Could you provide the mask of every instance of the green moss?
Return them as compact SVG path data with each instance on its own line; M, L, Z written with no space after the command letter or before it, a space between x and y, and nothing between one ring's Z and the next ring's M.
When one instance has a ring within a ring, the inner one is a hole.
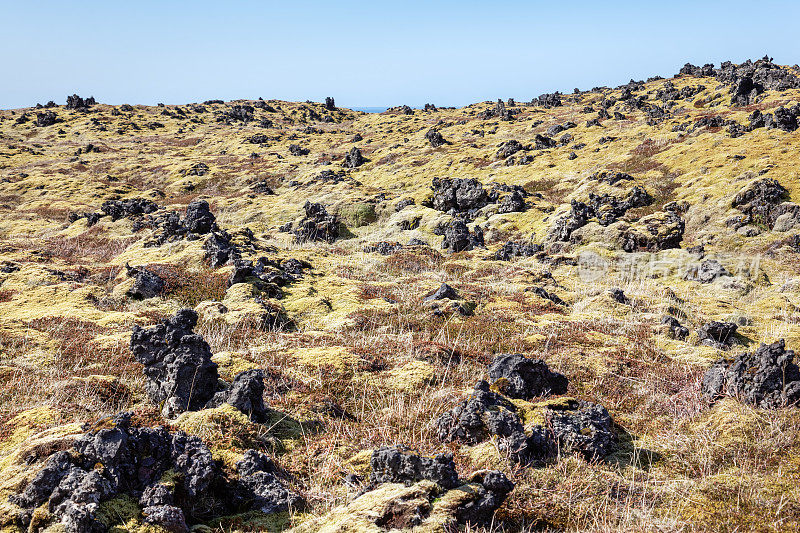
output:
M339 211L339 216L346 225L352 227L359 227L369 225L377 220L377 216L374 205L366 203L354 203L342 207Z
M133 520L138 520L140 517L140 510L137 502L131 495L124 495L101 503L97 512L97 517L99 521L109 528L115 525L125 524Z

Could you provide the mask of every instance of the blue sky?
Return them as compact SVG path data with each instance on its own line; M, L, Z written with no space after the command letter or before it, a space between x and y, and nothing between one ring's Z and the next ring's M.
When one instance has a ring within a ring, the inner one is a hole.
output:
M761 57L768 52L778 63L800 64L800 39L797 35L800 1L746 1L593 2L585 1L468 1L342 2L300 1L287 2L219 1L52 2L0 0L0 49L3 53L0 108L28 107L51 99L63 105L67 94L93 95L103 103L179 104L209 99L264 98L319 101L330 95L342 106L459 105L497 98L527 100L544 92L626 83L629 79L676 73L687 60L699 64Z

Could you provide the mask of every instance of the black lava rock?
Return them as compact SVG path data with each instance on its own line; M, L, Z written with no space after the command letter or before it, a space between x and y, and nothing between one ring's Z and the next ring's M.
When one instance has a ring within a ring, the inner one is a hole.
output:
M452 252L469 251L476 247L484 247L483 232L479 227L475 227L474 231L470 232L465 222L459 219L454 219L445 225L442 231L444 238L442 244L442 249Z
M728 322L712 321L702 326L698 331L698 339L702 344L720 349L728 349L733 343L735 338L735 334L738 327L736 323Z
M663 316L661 323L667 325L671 333L674 338L680 340L684 340L688 337L689 333L689 329L686 327L680 324L678 320L671 316Z
M543 246L536 244L523 243L508 241L498 251L493 254L492 258L496 260L510 261L514 258L521 257L531 257L543 251Z
M501 391L509 397L529 400L535 397L548 396L552 394L566 394L568 382L566 377L559 373L550 371L546 363L540 359L530 359L521 354L499 354L493 361L487 370L490 378ZM498 384L498 380L503 380L502 384Z
M145 388L152 402L157 404L164 403L163 412L168 418L184 411L202 409L218 390L218 376L217 365L211 359L212 354L209 346L201 335L193 333L198 317L194 310L184 309L162 323L145 329L135 325L131 338L130 347L135 359L144 365L144 372L147 378Z
M156 212L159 208L153 201L143 198L134 198L123 200L111 200L104 202L101 206L101 210L107 215L111 216L112 222L122 218L135 218L147 214Z
M424 302L433 301L445 299L458 300L460 297L456 290L447 284L443 282L440 287L432 294L424 298Z
M215 228L215 223L216 217L211 213L208 202L204 200L197 200L190 203L187 207L186 213L183 224L189 232L197 234L207 234Z
M360 149L354 146L350 151L345 157L342 165L346 168L356 168L364 164L367 160L363 156Z
M399 446L379 448L373 451L370 463L372 471L369 481L374 484L385 483L402 483L409 485L421 480L428 480L436 482L444 488L449 489L458 486L459 482L452 454L441 454L431 457L421 456L413 452L408 448Z
M165 281L153 272L142 267L141 268L131 267L126 263L127 276L134 278L134 284L126 293L129 297L139 300L151 298L160 295L165 287Z
M34 124L38 127L45 127L50 126L54 124L58 121L58 117L55 112L49 110L42 113L37 113L37 117Z
M446 144L450 144L442 135L439 131L434 129L431 129L426 132L425 137L433 148L437 148Z
M334 215L330 215L322 204L306 201L304 208L306 215L298 224L293 232L298 242L323 241L330 243L334 242L339 235L339 223L338 218Z
M22 508L19 519L26 529L31 522L34 510L44 504L53 517L69 533L107 532L109 525L101 522L98 515L99 505L113 498L125 496L137 501L145 522L173 532L188 532L187 524L198 523L211 518L252 510L270 513L286 510L300 502L299 498L285 489L276 478L263 470L271 468L272 462L248 452L239 464L239 478L234 478L221 471L209 450L199 438L179 431L173 433L162 427L133 427L130 413L122 413L113 418L110 427L90 431L76 439L71 450L52 453L40 471L21 492L10 497L10 502ZM169 471L174 481L167 485L161 481ZM265 474L272 477L268 480L264 479Z
M216 393L204 407L209 408L218 407L225 403L229 404L246 414L253 422L264 423L267 419L267 410L263 398L264 391L263 372L257 369L244 371L237 374L229 387L225 390Z
M800 404L800 370L794 360L794 350L785 350L785 340L781 340L771 344L761 344L753 353L742 353L731 362L722 359L713 365L704 375L702 383L702 391L705 396L715 399L727 394L738 398L747 403L761 408L772 409Z

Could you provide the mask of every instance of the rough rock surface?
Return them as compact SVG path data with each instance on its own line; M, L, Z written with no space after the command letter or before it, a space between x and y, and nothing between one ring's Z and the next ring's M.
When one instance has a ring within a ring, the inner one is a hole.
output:
M689 329L681 324L677 319L671 316L663 316L661 323L667 326L673 338L680 340L685 340L689 335Z
M442 242L442 249L453 252L469 251L476 247L484 247L483 231L477 225L471 233L464 220L454 219L446 224L440 231L444 238Z
M165 283L163 279L153 272L142 267L138 268L126 264L127 275L135 280L132 287L128 290L126 294L133 299L148 299L160 295L165 287Z
M431 205L434 209L456 215L463 215L469 218L474 218L479 210L490 204L499 204L499 212L507 213L525 211L524 198L527 194L522 187L495 183L488 191L480 182L474 179L464 179L434 178L432 184L433 194Z
M110 427L91 431L78 438L70 451L59 451L50 455L42 469L20 493L10 497L10 502L22 509L18 520L27 527L35 509L43 503L68 533L106 532L112 524L102 523L98 511L101 503L122 496L133 496L138 502L146 523L159 526L169 531L188 531L187 524L207 518L210 511L231 513L238 509L254 508L266 512L285 510L300 499L283 487L272 475L262 471L249 455L245 457L251 467L232 480L220 470L210 451L199 438L180 432L172 433L163 427L136 427L131 424L131 413L115 416ZM168 472L174 473L170 482L165 484L162 480Z
M699 265L693 265L688 268L684 279L695 281L702 283L710 283L719 277L730 275L723 265L716 260L712 259L703 260Z
M460 442L468 444L476 444L497 436L500 449L505 451L513 461L523 464L541 463L559 454L579 453L589 460L602 459L616 449L617 437L613 427L613 421L604 407L588 402L569 399L563 402L548 404L541 409L543 422L524 425L516 406L500 394L493 392L487 382L481 381L475 387L473 393L450 412L444 414L437 421L437 435L444 442Z
M402 483L409 485L421 480L431 480L447 489L458 486L459 482L452 454L441 454L431 457L421 456L408 448L396 446L392 447L384 447L374 450L370 461L371 470L370 482L374 484L385 483Z
M508 241L500 249L493 254L493 259L503 261L510 261L515 258L522 257L531 257L543 251L543 246L536 244Z
M794 351L785 349L785 341L782 339L771 344L762 344L752 353L746 352L737 356L732 362L722 359L713 365L704 375L702 383L702 393L713 400L727 394L754 406L769 409L797 405L800 401L800 370L794 360Z
M425 137L433 148L437 148L446 144L450 144L442 135L440 131L433 129L431 129L426 132Z
M193 333L198 318L197 313L192 310L185 309L160 324L147 328L135 326L131 337L130 348L136 360L144 365L144 372L147 379L145 387L152 402L158 404L164 403L163 412L167 418L188 410L202 409L218 390L218 375L217 366L211 359L212 354L209 346L201 335Z
M337 215L330 215L322 204L308 201L304 204L305 216L297 225L293 232L298 242L323 241L330 243L334 242L339 235L339 223Z
M365 163L366 159L364 158L360 149L356 147L353 147L344 158L343 165L346 168L351 168L353 169L359 167Z
M566 377L559 373L551 371L542 359L530 359L521 354L499 354L492 362L488 369L489 378L496 383L500 379L504 380L501 390L509 397L528 400L535 397L547 396L551 394L562 394L566 393L568 382Z
M264 392L263 371L256 369L241 372L235 376L234 380L228 388L215 394L204 407L209 408L214 408L226 403L231 405L249 416L252 421L262 423L267 420L267 411L263 398Z
M720 349L728 349L733 343L735 339L735 335L738 325L731 322L712 321L703 325L698 331L698 339L702 344Z

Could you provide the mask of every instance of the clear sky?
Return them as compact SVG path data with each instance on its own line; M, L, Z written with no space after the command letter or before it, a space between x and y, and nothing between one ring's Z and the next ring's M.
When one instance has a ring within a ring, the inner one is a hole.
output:
M783 64L800 63L800 1L582 1L382 1L204 1L72 1L0 0L0 108L26 107L52 100L63 105L67 94L93 95L102 103L179 104L210 99L271 98L320 101L330 94L342 106L462 105L478 101L511 97L524 101L545 92L625 83L630 79L673 75L687 61L699 64L761 57L767 53Z

